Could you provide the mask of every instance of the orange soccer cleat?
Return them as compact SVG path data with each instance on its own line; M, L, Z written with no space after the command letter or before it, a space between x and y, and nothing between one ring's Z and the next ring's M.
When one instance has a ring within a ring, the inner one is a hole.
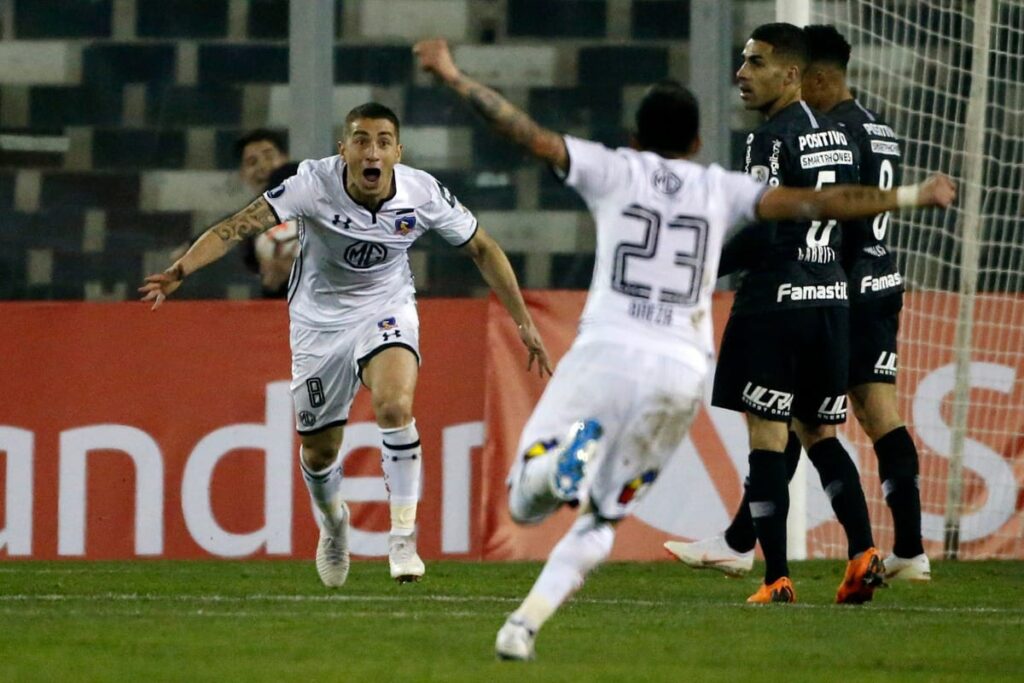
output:
M747 599L747 603L758 604L783 603L796 603L795 591L789 577L781 577L770 585L762 584L756 593L752 595Z
M876 588L884 585L885 570L881 554L874 546L848 562L844 579L837 591L836 604L861 604L871 601Z

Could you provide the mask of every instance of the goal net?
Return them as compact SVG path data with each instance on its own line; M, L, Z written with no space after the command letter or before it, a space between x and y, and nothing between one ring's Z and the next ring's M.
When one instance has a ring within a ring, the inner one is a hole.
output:
M902 414L920 450L920 483L926 551L932 556L1024 558L1024 224L1024 0L810 0L809 23L834 24L854 48L848 77L862 103L878 112L904 141L904 183L922 180L930 171L943 170L959 183L959 198L953 211L919 211L892 217L887 238L908 284L900 332L898 392ZM892 548L892 521L879 484L875 451L851 415L843 436L859 463L879 547ZM807 556L843 556L846 542L813 472L806 475Z

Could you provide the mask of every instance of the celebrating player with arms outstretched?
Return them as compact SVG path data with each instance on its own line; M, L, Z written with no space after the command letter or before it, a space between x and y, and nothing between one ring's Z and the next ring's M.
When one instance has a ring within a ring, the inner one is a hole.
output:
M896 192L853 186L838 186L822 192L766 187L747 175L699 165L686 159L699 149L697 103L690 92L675 82L660 82L647 91L636 113L635 149L611 150L600 144L548 131L492 90L464 75L455 64L444 40L430 40L415 45L422 66L469 103L497 131L548 164L585 199L597 225L597 248L595 272L577 336L524 428L509 479L509 508L514 521L525 524L540 522L565 503L579 503L579 518L556 546L528 596L497 633L496 650L503 659L533 658L535 633L610 552L616 523L630 513L683 439L703 399L703 383L713 351L710 303L720 250L729 228L758 219L872 216L875 206L897 207L897 193L907 201L907 189ZM953 188L947 179L936 177L920 188L916 201L928 204L952 201Z
M149 276L141 290L156 309L189 274L223 256L237 242L293 218L299 221L301 249L293 267L288 293L292 358L292 392L301 444L302 474L321 518L316 563L321 580L329 587L342 586L349 572L348 507L338 494L342 473L336 461L350 407L360 383L368 387L382 439L382 463L391 507L390 573L399 582L419 580L425 568L416 551L415 522L419 494L422 451L412 409L419 362L419 324L407 251L415 240L429 230L435 230L449 243L464 248L518 326L520 337L529 351L528 369L536 361L540 373L550 372L547 353L526 308L513 271L504 252L448 190L429 174L400 164L399 120L390 109L374 102L355 107L345 119L345 138L339 142L339 156L304 161L296 174L231 217L211 227L186 254L164 272Z
M899 414L896 401L897 335L904 283L884 242L890 215L885 212L868 220L852 221L843 224L843 261L849 284L850 310L850 334L849 397L856 417L875 446L883 492L892 514L895 534L893 553L884 560L886 577L923 581L930 580L930 563L922 547L920 497L917 483L918 459L916 448ZM862 184L886 189L898 185L901 178L901 146L892 129L853 98L845 78L851 47L833 26L816 25L804 28L810 60L802 79L803 100L841 124L860 151L860 176ZM725 535L692 543L670 542L665 545L687 565L699 568L714 568L730 574L744 573L751 566L755 534L745 499ZM800 447L788 454L791 478ZM737 262L750 256L739 254Z

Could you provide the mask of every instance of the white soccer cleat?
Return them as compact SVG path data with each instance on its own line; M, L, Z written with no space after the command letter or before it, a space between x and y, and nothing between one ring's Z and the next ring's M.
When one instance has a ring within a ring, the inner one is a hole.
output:
M664 547L669 553L688 566L697 569L713 569L732 577L739 577L744 575L752 569L754 557L753 550L742 553L735 551L728 545L723 536L716 536L706 539L693 542L669 541L664 543Z
M348 545L348 533L350 516L347 504L341 503L341 509L342 513L341 520L335 524L326 519L321 522L320 533L316 556L316 565L319 576L323 584L330 588L341 587L345 582L349 573L350 563L350 555Z
M892 554L884 560L885 578L895 580L903 580L919 582L926 582L931 580L929 557L923 553L910 558L902 558Z
M500 659L507 660L527 661L535 658L535 652L534 643L536 634L522 623L510 617L498 632L495 645L496 654Z
M389 560L391 577L400 583L416 582L420 580L425 572L425 565L417 553L415 535L401 536L392 534L389 538Z

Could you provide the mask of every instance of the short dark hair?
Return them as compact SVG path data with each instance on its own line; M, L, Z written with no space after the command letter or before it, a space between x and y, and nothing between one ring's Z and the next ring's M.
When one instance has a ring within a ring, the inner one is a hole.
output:
M809 63L824 63L836 66L845 72L849 63L852 47L842 34L832 25L811 25L803 28L808 55Z
M352 109L347 115L344 122L345 130L345 136L347 137L349 128L352 122L359 118L378 119L385 119L389 121L394 125L396 137L399 137L400 127L399 119L392 109L384 105L377 102L367 102Z
M750 37L753 40L763 42L773 46L775 54L794 62L802 69L808 65L808 49L804 31L793 24L779 22L765 24L755 28Z
M235 141L233 148L236 157L239 162L242 162L245 147L250 144L255 142L266 141L271 143L281 153L287 155L287 143L284 135L278 132L267 129L256 129L247 133Z
M646 91L635 114L636 140L641 148L657 152L680 154L688 153L699 132L699 105L694 94L677 81L668 79L657 82Z

